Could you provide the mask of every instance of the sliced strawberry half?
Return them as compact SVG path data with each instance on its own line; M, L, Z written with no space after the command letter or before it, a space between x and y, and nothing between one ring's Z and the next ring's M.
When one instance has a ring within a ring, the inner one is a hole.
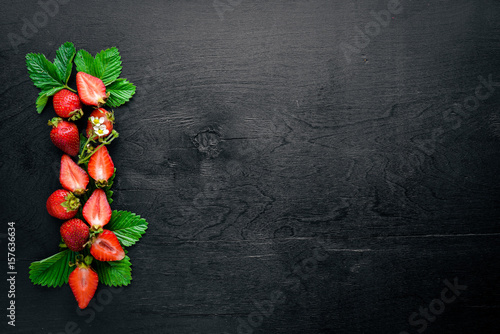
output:
M72 192L76 195L80 195L84 193L89 182L89 178L86 172L72 160L70 156L64 154L61 159L60 178L60 182L64 189L68 190Z
M114 164L108 151L105 145L103 145L90 157L88 165L88 171L90 176L96 181L96 186L101 187L106 186L109 179L114 173Z
M103 230L103 231L96 239L92 244L90 251L92 255L96 260L103 261L117 261L121 260L125 257L125 253L118 240L115 234L111 231L107 230Z
M98 284L98 274L87 265L83 263L77 263L77 267L69 276L68 282L77 302L80 309L86 308L93 297L97 288Z
M82 102L87 105L95 106L99 107L105 104L108 98L109 94L106 94L106 88L102 80L98 78L83 72L78 72L76 76L76 83L79 97Z
M105 192L101 189L96 189L92 194L85 204L82 211L83 216L90 226L96 229L103 226L107 224L111 218L112 212L108 201Z

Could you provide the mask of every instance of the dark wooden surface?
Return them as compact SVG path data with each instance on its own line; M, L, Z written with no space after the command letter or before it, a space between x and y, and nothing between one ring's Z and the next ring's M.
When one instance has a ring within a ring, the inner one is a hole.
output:
M354 51L361 30L375 18L369 12L387 9L388 1L127 1L68 1L22 44L14 48L7 37L10 32L21 35L23 25L43 9L34 1L6 1L2 2L0 96L0 220L2 272L7 272L5 235L9 220L17 224L16 328L6 326L7 286L2 279L2 333L231 333L418 333L498 333L499 316L500 118L500 86L483 87L478 93L488 95L474 111L463 108L465 99L470 103L482 78L500 83L500 1L401 1L402 9ZM61 153L50 143L47 121L55 114L51 107L38 116L33 105L38 92L27 75L23 56L29 52L43 53L53 60L57 47L68 40L92 53L117 45L123 58L123 75L139 87L132 102L115 110L120 137L109 147L117 169L114 209L134 211L149 220L149 230L141 242L129 250L133 265L133 284L117 292L101 286L96 294L101 297L87 313L78 313L69 287L51 289L32 285L28 278L28 264L57 252L60 222L46 214L45 200L58 186L58 163ZM420 308L438 307L445 280L456 281L468 287L436 317L417 325L409 323L409 317ZM269 310L260 316L258 304ZM280 295L271 308L268 301Z

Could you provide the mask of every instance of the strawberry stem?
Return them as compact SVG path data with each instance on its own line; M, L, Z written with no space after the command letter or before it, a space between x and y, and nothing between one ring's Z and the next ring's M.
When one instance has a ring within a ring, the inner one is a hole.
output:
M109 144L120 135L118 133L116 130L112 130L111 134L104 140L103 141L100 137L100 140L102 140L101 144L99 145L90 152L86 151L85 150L91 139L93 134L91 133L84 146L84 148L79 156L78 164L82 164L88 162L88 161L93 154L100 148L105 145ZM85 151L87 154L86 156Z
M64 89L67 89L75 93L76 93L78 92L67 85L63 86L66 88Z

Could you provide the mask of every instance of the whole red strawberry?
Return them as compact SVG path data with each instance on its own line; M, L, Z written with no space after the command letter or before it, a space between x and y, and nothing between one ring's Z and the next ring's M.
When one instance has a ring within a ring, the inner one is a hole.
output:
M111 218L112 212L107 197L105 193L102 189L96 189L92 194L85 204L82 211L83 216L90 226L96 228L101 227L107 224Z
M96 239L92 244L90 252L95 259L101 261L117 261L121 260L125 257L125 253L119 242L118 238L116 236L113 232L108 230L104 230Z
M49 214L54 217L60 219L65 220L73 218L76 214L80 205L80 201L74 194L67 190L59 189L61 190L57 190L50 195L46 203L46 207Z
M95 106L99 107L105 104L108 98L109 94L106 94L106 88L102 80L98 78L83 72L78 72L76 76L76 82L78 93L82 102L87 105Z
M65 121L61 118L55 117L47 123L54 128L50 131L50 137L55 146L62 150L64 152L69 155L74 156L78 155L80 143L80 139L78 129L76 125L71 122Z
M61 159L60 178L60 182L64 189L68 190L72 192L76 195L82 195L86 190L86 188L89 182L89 178L86 172L72 160L70 156L64 154Z
M98 108L93 111L90 115L87 123L87 127L86 131L88 139L92 133L96 134L91 138L93 139L100 137L107 137L111 132L113 130L114 114L113 112L110 112L103 108Z
M109 179L114 173L114 164L108 152L107 148L103 144L90 158L88 164L88 172L91 177L95 180L98 187L102 187L107 185Z
M93 297L97 288L98 284L98 275L89 265L82 262L77 262L77 268L74 269L69 276L68 282L77 302L80 309L86 308Z
M80 219L74 218L63 223L60 228L60 232L63 240L67 247L71 250L77 252L83 249L85 244L89 238L89 228L87 224Z
M77 120L83 115L82 106L78 95L66 89L63 89L55 94L53 97L53 103L54 109L57 115L64 118L68 118L70 120Z

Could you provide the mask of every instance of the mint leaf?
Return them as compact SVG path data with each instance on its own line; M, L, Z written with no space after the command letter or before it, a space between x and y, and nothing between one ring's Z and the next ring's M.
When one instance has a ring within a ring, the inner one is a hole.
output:
M136 88L133 84L125 79L121 78L116 80L106 87L106 91L110 93L110 95L107 101L106 105L113 108L117 107L129 101L131 97L135 94Z
M107 86L117 79L121 75L122 66L121 57L117 48L113 47L102 51L95 56L94 65L95 76L99 78L103 81L104 85Z
M67 42L60 46L60 47L56 52L56 57L54 61L54 64L56 68L60 81L66 85L68 81L71 74L73 64L72 62L76 52L74 45L71 42Z
M30 278L33 284L36 284L49 287L59 287L68 282L69 275L75 268L69 266L69 262L75 262L76 253L68 249L43 260L31 263L30 268Z
M109 262L94 261L93 265L99 278L99 282L106 285L111 286L124 286L129 285L132 279L131 272L131 266L130 259L127 255L125 258L119 261L107 261Z
M126 211L121 211L113 210L111 218L109 222L106 226L106 229L112 230L122 245L127 247L133 245L140 239L147 229L148 225L147 221L136 214Z
M60 79L57 71L56 66L46 59L46 57L42 54L30 53L26 55L26 63L28 70L29 75L33 82L35 86L43 90L50 90L57 87L64 87L64 83Z
M95 74L94 65L94 59L92 55L86 51L82 49L80 49L76 54L74 61L74 62L76 66L76 70L79 72L84 72L91 75L96 76Z

